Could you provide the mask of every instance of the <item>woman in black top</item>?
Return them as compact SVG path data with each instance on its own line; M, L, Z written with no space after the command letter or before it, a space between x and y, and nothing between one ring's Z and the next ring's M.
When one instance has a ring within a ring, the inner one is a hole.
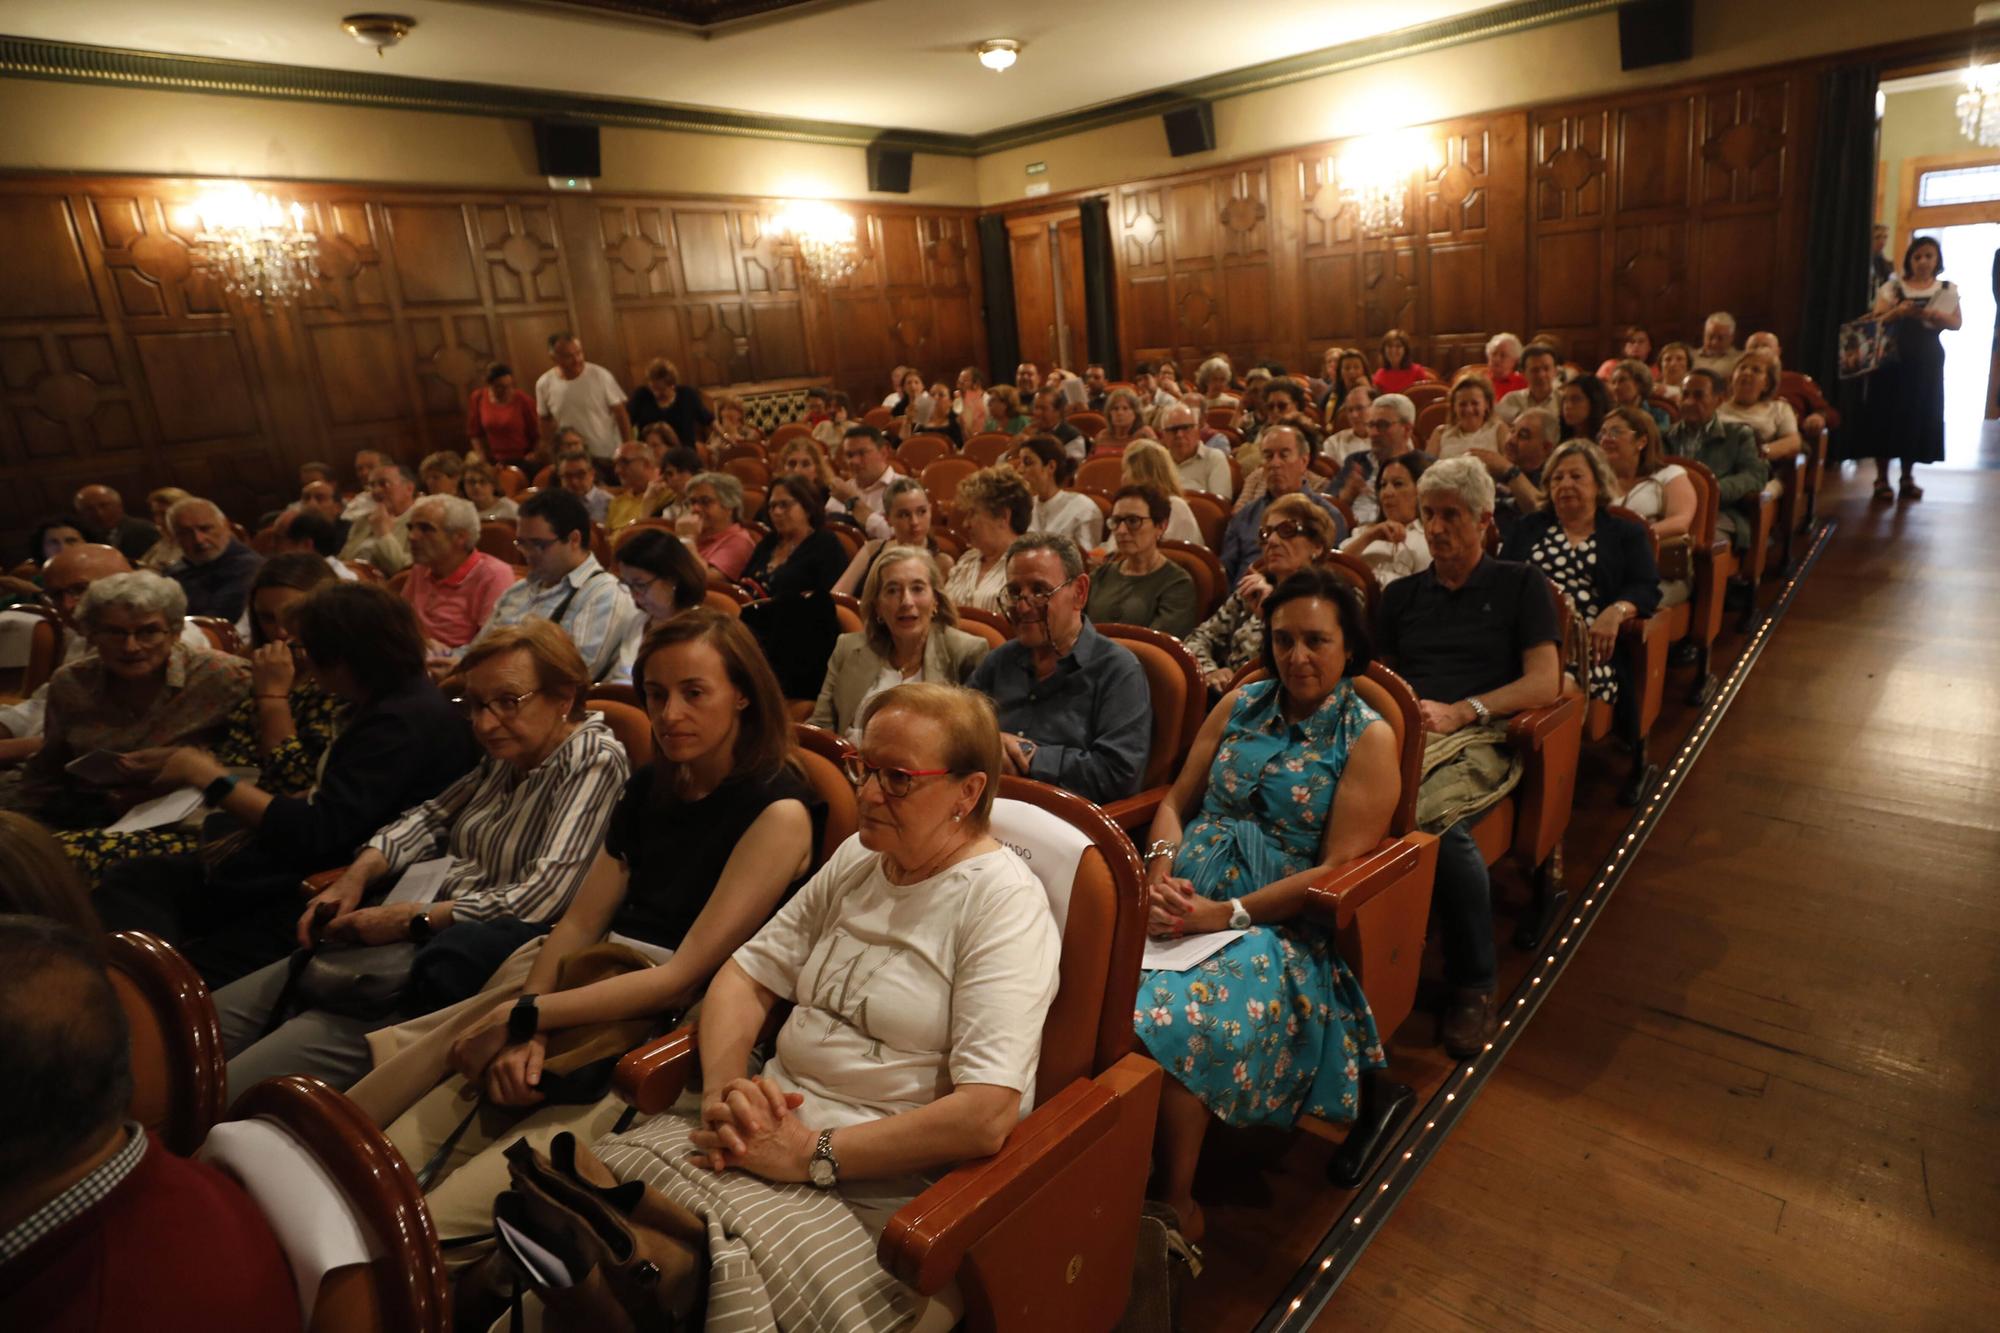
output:
M759 587L772 599L800 593L830 591L850 562L845 546L826 527L824 500L804 477L786 474L774 479L766 508L772 530L754 548L739 581Z

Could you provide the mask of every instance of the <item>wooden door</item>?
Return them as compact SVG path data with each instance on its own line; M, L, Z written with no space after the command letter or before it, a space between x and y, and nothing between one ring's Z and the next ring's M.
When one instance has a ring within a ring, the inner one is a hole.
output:
M1055 224L1058 254L1057 282L1061 365L1080 373L1089 358L1083 251L1080 216L1070 215Z
M1022 359L1045 369L1058 364L1075 371L1088 356L1080 216L1075 210L1013 219L1009 223L1017 320Z

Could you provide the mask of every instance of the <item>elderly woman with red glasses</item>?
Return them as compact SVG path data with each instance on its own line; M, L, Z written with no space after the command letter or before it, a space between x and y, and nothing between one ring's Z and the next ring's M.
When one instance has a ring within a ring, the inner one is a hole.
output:
M1262 650L1264 627L1260 612L1265 597L1277 583L1320 560L1337 542L1339 532L1330 516L1314 501L1301 493L1274 499L1263 512L1258 536L1259 555L1222 605L1187 637L1186 643L1212 689L1223 690L1243 667L1257 660Z

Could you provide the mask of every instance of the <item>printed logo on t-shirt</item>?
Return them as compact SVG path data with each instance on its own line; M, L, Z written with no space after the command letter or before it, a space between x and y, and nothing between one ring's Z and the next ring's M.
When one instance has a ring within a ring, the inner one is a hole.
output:
M842 929L835 928L807 1003L827 1019L822 1039L832 1038L838 1027L846 1024L868 1040L867 1059L881 1061L881 1044L868 1025L868 988L876 976L904 953L904 949L857 942Z

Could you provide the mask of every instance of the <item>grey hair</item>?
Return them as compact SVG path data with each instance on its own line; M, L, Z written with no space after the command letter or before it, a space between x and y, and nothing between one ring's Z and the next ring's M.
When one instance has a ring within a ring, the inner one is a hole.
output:
M1558 437L1556 420L1553 414L1544 409L1530 408L1518 413L1513 424L1517 429L1522 421L1533 418L1541 422L1541 433L1545 444L1554 444Z
M892 635L879 616L878 605L881 586L891 565L914 560L923 566L930 581L934 603L933 626L955 626L958 622L957 608L943 587L943 577L935 557L928 550L900 545L887 545L879 551L860 589L860 600L865 639L883 658L894 658Z
M744 501L744 494L741 482L731 474L719 472L708 471L699 473L690 480L686 489L690 492L697 486L706 485L714 491L718 499L736 520L741 521Z
M178 635L184 628L187 604L185 591L179 583L151 571L135 571L107 576L93 581L80 600L76 613L77 622L87 634L96 631L98 615L107 608L119 607L138 615L162 615L170 635Z
M1593 474L1597 487L1596 509L1603 510L1613 503L1616 487L1615 475L1598 445L1588 440L1572 439L1561 444L1548 459L1544 467L1543 476L1545 482L1551 477L1558 464L1571 456L1581 456ZM1545 500L1545 505L1552 508L1552 500Z
M1518 337L1510 332L1500 332L1488 339L1484 346L1485 354L1490 357L1496 350L1511 347L1513 355L1518 362L1521 356L1523 345Z
M1703 324L1717 323L1727 327L1733 332L1737 329L1737 322L1733 314L1727 311L1719 310L1708 315Z
M481 522L477 507L461 496L441 495L421 498L413 508L424 506L435 506L441 509L442 526L445 531L465 535L476 544L481 531Z
M421 486L421 480L407 464L385 458L377 467L371 476L371 480L385 472L393 472L402 478L404 482L414 488Z
M1413 401L1405 395L1397 393L1386 393L1375 397L1371 405L1385 407L1394 412L1399 419L1406 425L1414 424L1418 412Z
M1031 532L1016 539L1005 551L1005 563L1010 564L1017 555L1045 551L1055 554L1060 560L1066 578L1073 579L1085 572L1085 563L1081 550L1070 538L1057 534L1042 532Z
M1221 356L1213 356L1201 363L1194 378L1197 388L1216 375L1220 375L1226 384L1234 375L1229 362Z
M167 524L170 530L174 527L179 515L197 509L205 509L215 513L218 518L226 521L226 517L218 505L206 498L190 496L173 503L168 509L166 515Z
M1641 399L1648 397L1653 391L1653 379L1650 371L1643 362L1635 358L1624 358L1617 361L1615 369L1624 371L1636 382Z
M1428 465L1417 484L1419 499L1441 492L1451 493L1467 504L1477 515L1489 515L1493 512L1495 497L1495 484L1485 465L1472 455L1461 455Z

